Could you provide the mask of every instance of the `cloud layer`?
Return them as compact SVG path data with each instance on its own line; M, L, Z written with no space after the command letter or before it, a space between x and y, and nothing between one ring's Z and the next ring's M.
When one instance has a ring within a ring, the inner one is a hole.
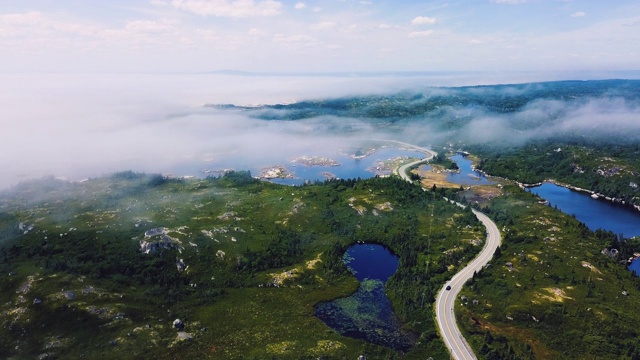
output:
M300 121L267 121L251 117L249 112L219 110L203 107L205 103L250 105L291 103L308 99L324 99L358 95L395 93L405 89L421 92L427 97L448 96L449 90L424 85L462 85L501 80L495 75L486 78L465 76L359 77L333 77L192 75L61 74L2 74L0 78L0 106L4 110L0 122L0 166L3 170L0 188L31 178L53 175L77 180L123 170L199 175L202 170L229 167L246 168L276 165L300 154L330 154L342 147L353 147L361 140L375 138L393 138L426 145L454 138L468 144L488 142L510 144L561 134L581 134L592 137L606 136L640 141L640 125L637 121L640 106L616 96L595 97L579 102L548 100L533 101L514 113L504 114L479 106L448 106L424 116L392 124L385 120L374 121L361 117L356 118L318 114ZM458 128L442 129L441 122L463 120ZM513 87L503 87L500 94L508 96L525 90ZM496 92L483 93L483 88L473 89L480 96L496 96ZM526 74L518 80L532 81Z

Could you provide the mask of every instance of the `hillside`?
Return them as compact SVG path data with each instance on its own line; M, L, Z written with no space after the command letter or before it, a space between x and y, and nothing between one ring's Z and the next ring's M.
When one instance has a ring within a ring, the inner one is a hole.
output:
M440 194L429 194L397 178L334 181L300 187L287 187L254 180L248 172L231 172L220 178L183 180L126 172L74 184L52 179L24 183L2 194L0 265L0 354L6 358L223 358L356 358L362 354L378 357L422 358L425 352L441 358L446 352L436 333L430 306L440 285L479 249L483 231L473 215L443 200ZM400 257L400 268L386 285L396 310L408 329L417 333L419 342L408 355L337 334L312 315L314 303L349 295L358 284L342 263L342 254L349 244L365 241L385 244Z

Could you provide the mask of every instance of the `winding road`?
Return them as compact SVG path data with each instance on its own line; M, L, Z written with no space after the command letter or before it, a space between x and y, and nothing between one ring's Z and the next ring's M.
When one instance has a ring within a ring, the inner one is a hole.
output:
M482 222L486 229L487 233L487 239L483 248L476 258L475 258L465 267L452 277L450 281L443 285L436 298L436 320L442 338L450 352L452 358L457 359L477 359L472 349L461 333L457 325L454 310L455 302L463 286L467 280L473 277L474 272L478 271L484 267L491 259L496 249L501 243L501 236L497 225L488 217L484 214L476 210L472 209L475 216ZM425 148L398 141L386 140L419 150L429 154L426 158L403 165L396 169L396 173L405 180L411 182L410 178L406 173L409 168L416 165L429 160L438 154ZM450 290L446 290L446 286L450 286ZM458 206L464 207L464 205L457 203Z

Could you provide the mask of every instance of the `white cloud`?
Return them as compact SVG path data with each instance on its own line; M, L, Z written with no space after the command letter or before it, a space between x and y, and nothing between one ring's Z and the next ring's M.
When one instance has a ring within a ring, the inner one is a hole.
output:
M249 35L254 37L263 36L267 34L265 31L260 30L256 28L253 28L249 30Z
M432 25L436 23L437 21L438 20L434 17L428 17L418 16L411 21L412 25Z
M24 13L16 13L0 15L0 34L5 37L26 35L27 36L52 36L56 34L74 35L81 36L86 36L94 34L98 29L92 25L75 22L64 22L53 19L40 12L31 11Z
M129 31L139 33L157 33L164 32L168 31L172 29L173 22L169 21L160 21L138 20L128 22L125 26L125 31Z
M273 39L274 42L279 43L286 43L290 44L295 43L309 43L315 41L315 39L309 36L300 34L293 35L289 35L277 34Z
M411 32L408 37L410 38L414 38L427 37L433 34L435 32L432 30L425 30L427 31L423 31Z
M326 22L322 22L315 24L311 25L310 28L312 30L317 30L315 31L322 30L326 30L331 29L336 27L336 23L328 21L324 21Z
M237 0L233 1L227 0L173 0L171 4L178 9L194 13L203 16L213 15L211 16L241 18L263 16L272 16L280 14L283 4L277 1L271 0L253 1L255 0Z
M492 2L502 4L520 4L528 2L528 0L492 0Z
M388 29L392 28L392 26L388 24L384 23L378 26L379 29Z
M303 9L307 6L306 5L304 2L297 2L294 6L294 8L298 10Z
M571 17L582 17L586 16L586 13L581 11L577 11L579 12L576 12L572 14L571 13Z

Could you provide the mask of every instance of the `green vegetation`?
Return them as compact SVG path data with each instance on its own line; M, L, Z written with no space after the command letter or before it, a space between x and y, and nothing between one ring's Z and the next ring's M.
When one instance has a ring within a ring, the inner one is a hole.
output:
M248 171L230 172L219 178L184 180L127 171L77 184L51 179L23 183L0 195L0 358L75 358L354 359L364 353L370 358L446 358L448 354L437 333L432 307L437 290L481 249L485 230L471 213L443 200L461 195L497 222L505 238L490 266L477 273L464 289L456 310L458 323L481 359L529 359L558 358L639 359L640 355L637 326L640 320L640 280L627 271L622 260L640 249L640 239L622 239L608 231L593 231L506 180L492 186L448 189L434 183L427 192L396 177L361 180L335 180L298 187L279 186L255 180ZM640 81L611 80L428 89L423 94L407 92L388 96L367 96L247 108L250 115L267 120L294 120L326 116L326 131L360 131L346 119L354 117L395 134L406 124L425 123L429 133L439 133L449 152L457 147L474 152L480 159L476 166L491 175L531 184L549 179L602 194L629 205L640 205L640 152L638 133L621 134L567 121L587 114L592 102L607 101L632 114L640 100ZM337 334L314 316L314 304L352 294L359 286L342 262L343 251L356 242L377 242L390 248L400 259L398 270L386 283L386 291L407 330L419 335L415 348L405 354ZM441 154L431 162L438 168L455 170L455 164ZM604 248L621 250L617 256L600 252ZM185 322L176 329L172 322L178 318Z
M430 161L430 165L431 164L439 165L448 170L458 170L459 168L456 162L452 161L444 152L440 152Z
M222 109L240 109L250 111L256 117L267 120L298 120L324 116L332 116L367 119L376 124L384 125L390 121L395 122L410 119L427 120L439 130L458 130L473 119L477 113L473 111L465 111L466 115L458 114L452 116L446 112L452 109L481 109L489 113L508 114L520 111L535 102L549 100L576 103L599 97L620 97L632 102L640 100L640 80L602 80L600 81L563 81L540 83L459 87L455 88L427 88L424 93L412 92L405 92L389 95L376 95L305 101L289 104L267 105L259 107L240 107L232 105L208 105ZM519 131L539 124L521 121L513 124ZM558 118L559 113L556 111L543 121L551 123Z
M373 358L424 358L426 353L437 358L447 357L446 350L437 333L431 309L437 289L480 249L484 230L471 213L445 201L439 192L427 192L396 177L361 180L336 180L299 187L280 186L252 179L250 172L231 172L219 178L181 180L127 171L77 184L51 179L24 183L1 195L0 218L0 353L5 357L32 358L42 356L65 358L291 358L357 358L361 353ZM313 304L348 295L359 286L341 261L346 247L359 241L383 243L400 257L399 269L386 285L389 296L407 328L419 334L418 344L407 354L342 336L325 326L313 313ZM176 330L171 324L176 317L184 321L183 333Z
M478 168L496 176L500 176L526 183L536 183L549 179L599 193L623 201L627 204L640 205L640 187L638 183L640 174L640 144L596 144L588 142L573 140L545 140L531 143L525 146L513 148L507 150L484 146L474 149L483 156Z
M503 229L504 243L489 266L476 275L463 290L456 311L458 321L479 356L488 359L539 359L543 358L602 359L635 359L639 355L637 326L640 316L635 310L640 306L640 279L632 275L620 262L620 258L601 254L602 249L613 245L619 240L613 233L602 231L592 232L575 219L539 202L539 198L514 186L507 186L505 195L495 198L485 210Z

